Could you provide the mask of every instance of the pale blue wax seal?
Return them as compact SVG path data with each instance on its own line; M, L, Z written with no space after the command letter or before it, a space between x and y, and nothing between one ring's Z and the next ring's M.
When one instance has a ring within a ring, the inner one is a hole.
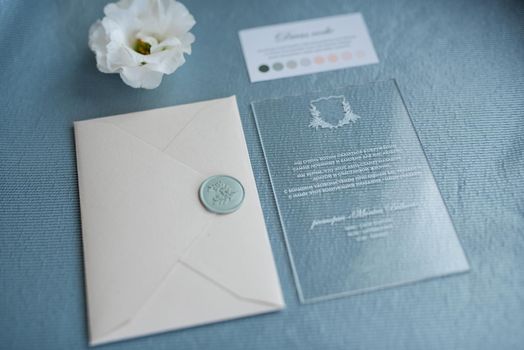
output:
M245 192L241 183L236 179L227 175L216 175L208 178L201 184L199 192L200 199L205 208L214 213L221 214L228 214L237 210L241 205L245 196Z

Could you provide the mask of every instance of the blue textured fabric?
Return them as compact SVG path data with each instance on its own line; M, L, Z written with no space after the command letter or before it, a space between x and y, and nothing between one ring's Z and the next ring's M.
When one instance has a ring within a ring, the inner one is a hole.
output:
M32 1L0 0L0 259L0 349L86 349L87 338L79 212L72 121L233 95L237 96L287 307L285 311L107 345L107 349L517 349L524 347L524 140L524 2L476 0L419 1L314 0L218 1L192 0L184 1L197 20L195 49L185 65L154 91L134 90L124 85L117 76L97 72L93 55L87 48L88 25L102 16L103 1ZM249 103L257 100L369 82L396 77L473 270L459 278L447 278L309 305L299 304L284 245L283 238ZM380 64L300 77L250 84L241 53L237 31L248 27L357 11L363 13L379 57Z

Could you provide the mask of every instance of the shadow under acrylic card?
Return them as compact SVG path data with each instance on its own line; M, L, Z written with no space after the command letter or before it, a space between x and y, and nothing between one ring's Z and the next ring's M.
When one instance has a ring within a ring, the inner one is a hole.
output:
M391 80L359 86L351 86L333 91L254 102L252 106L282 224L300 300L305 303L354 294L467 271L469 266L395 81Z

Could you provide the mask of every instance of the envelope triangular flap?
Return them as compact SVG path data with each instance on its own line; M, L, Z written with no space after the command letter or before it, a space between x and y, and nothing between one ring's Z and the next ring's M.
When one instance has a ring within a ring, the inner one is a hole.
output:
M211 215L200 206L196 194L204 176L108 122L96 121L75 123L81 199L85 263L88 294L90 333L93 338L104 335L130 318L153 292L172 268L181 254L185 251L198 235L205 231Z
M92 345L108 342L133 336L145 335L174 329L178 329L241 317L274 311L276 308L270 308L266 305L256 303L236 297L225 289L213 284L183 264L179 264L171 271L170 276L134 317L124 326L105 336L92 341Z
M167 148L165 152L202 173L208 175L224 174L232 176L240 180L246 191L244 203L238 211L228 215L216 215L205 236L191 247L189 254L182 259L213 280L230 289L240 297L282 306L283 303L277 277L273 265L273 260L251 166L235 97L209 101L209 108L201 109L193 119Z
M183 257L182 261L219 285L229 290L239 298L277 308L283 307L284 303L278 282L278 278L272 264L273 258L270 245L264 231L264 222L262 216L244 215L245 212L255 212L261 208L254 203L256 199L251 186L248 185L246 196L250 196L238 211L230 215L217 217L210 226L207 234L197 241L191 248L189 254Z
M104 118L105 122L110 122L125 130L161 150L165 149L169 144L188 124L199 111L208 106L207 102L195 103L156 109Z
M208 176L219 174L244 174L252 177L250 163L240 118L236 103L235 96L227 98L219 99L207 102L207 108L202 108L193 117L191 121L166 148L165 152L196 170Z

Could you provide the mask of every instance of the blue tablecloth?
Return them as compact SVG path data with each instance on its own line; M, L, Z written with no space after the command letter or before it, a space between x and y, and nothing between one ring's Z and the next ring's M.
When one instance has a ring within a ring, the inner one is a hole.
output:
M155 91L137 90L125 86L117 76L97 72L94 57L87 47L88 26L102 15L103 1L0 1L0 349L86 349L87 337L80 226L72 121L203 100L236 94L288 309L282 312L211 325L107 345L108 349L506 349L524 348L524 21L523 1L416 1L317 0L291 1L227 1L185 0L185 4L196 17L195 35L197 39L187 63ZM250 101L368 82L396 77L472 267L471 273L357 296L308 305L299 304L262 155L249 105ZM363 12L380 60L380 64L306 76L252 84L248 79L236 31L248 27L357 11Z

